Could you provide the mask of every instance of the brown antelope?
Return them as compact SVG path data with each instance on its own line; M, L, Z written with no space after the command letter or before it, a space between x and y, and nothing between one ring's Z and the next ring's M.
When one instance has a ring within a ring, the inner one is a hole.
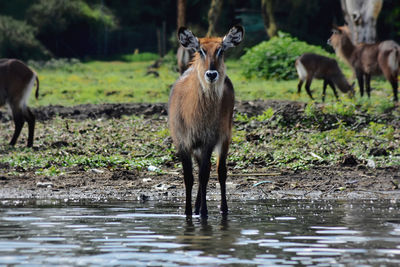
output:
M357 78L360 89L361 96L364 96L364 83L369 98L370 96L370 82L371 76L383 74L390 83L392 87L395 102L398 102L398 81L397 77L399 73L400 54L399 51L400 47L396 42L389 40L380 43L372 44L362 44L354 45L350 37L350 33L347 26L336 27L328 41L328 43L334 48L337 55L344 60L347 64L351 66Z
M195 206L195 214L199 214L203 217L207 217L206 190L210 174L212 153L215 148L218 155L217 169L221 192L221 211L224 216L228 211L226 196L226 185L227 171L226 162L231 136L234 102L234 92L232 83L225 73L224 51L239 44L243 40L244 30L241 26L234 26L225 37L198 38L190 31L183 27L178 30L178 40L185 49L192 49L196 51L191 66L174 84L169 99L169 125L172 138L183 166L184 180L186 191L186 200L185 213L189 218L192 214L191 198L193 185L192 160L193 155L199 166L199 186Z
M10 145L14 146L20 134L25 121L27 121L29 130L28 137L27 146L32 148L34 136L35 117L27 105L27 102L35 82L36 80L36 91L35 95L38 99L39 81L36 73L33 71L21 61L14 59L0 59L0 107L6 104L10 107L15 125L15 129Z
M177 58L178 70L180 74L183 74L189 67L189 65L191 61L193 58L195 51L191 49L186 49L182 46L179 46L178 50L177 51Z
M306 81L305 87L307 92L311 99L313 99L310 88L313 78L319 79L323 79L323 88L322 101L325 102L326 90L328 84L332 89L337 100L338 96L335 85L344 93L350 92L350 96L354 95L354 84L350 85L343 74L336 61L336 60L323 56L311 53L305 53L298 58L295 62L295 66L299 77L298 90L298 95L301 91L302 84Z

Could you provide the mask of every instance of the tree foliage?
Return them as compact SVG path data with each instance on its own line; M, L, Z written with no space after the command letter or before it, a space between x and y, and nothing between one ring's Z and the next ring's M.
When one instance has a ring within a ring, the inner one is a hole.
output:
M35 35L38 30L34 27L29 25L23 21L16 20L10 17L6 16L0 16L0 57L17 58L25 60L30 59L35 59L46 58L50 56L49 51L36 39Z
M268 41L264 41L248 50L241 58L245 77L250 78L255 77L269 79L286 80L298 78L295 70L294 65L295 60L302 54L307 52L311 52L333 57L333 56L320 47L312 45L310 45L295 38L286 33L278 32L278 36L272 38Z
M117 24L116 18L108 8L99 6L90 6L82 0L41 0L30 7L27 12L28 21L33 25L39 29L38 37L47 47L57 55L62 56L76 56L85 55L89 50L93 50L97 48L96 43L103 40L105 32L116 28Z
M58 34L63 32L71 25L80 23L84 24L88 24L94 27L105 26L112 28L116 26L116 22L114 17L108 8L98 6L94 7L91 7L82 0L40 0L39 2L31 6L27 12L29 21L34 25L39 28L41 33L49 32Z
M24 39L30 44L27 49L20 49L21 38L13 36L18 41L10 41L7 45L15 45L19 47L5 49L5 40L0 44L2 48L2 56L22 58L26 57L35 58L43 54L46 49L56 57L101 57L110 55L131 53L137 49L141 52L157 52L157 41L156 32L165 22L167 35L176 46L176 35L178 11L177 3L186 4L186 19L184 24L200 36L204 36L209 28L209 20L208 13L213 3L220 3L220 10L213 13L211 24L212 35L223 35L231 26L241 23L246 29L246 38L239 48L229 52L229 56L242 54L241 47L250 47L262 41L267 39L261 11L270 12L268 19L268 25L272 22L270 18L272 13L277 28L309 43L325 46L333 23L340 25L344 22L339 0L261 0L250 0L246 1L236 0L217 1L209 0L204 1L170 0L161 1L157 0L136 1L116 0L19 0L7 1L0 1L0 15L9 17L5 26L10 25L6 31L12 31L13 28L31 26L25 33ZM397 0L385 0L377 24L377 34L379 40L392 39L399 41L400 8ZM268 9L260 9L261 2L271 4ZM11 18L24 26L12 25ZM177 49L174 45L169 45L168 49ZM31 51L33 42L36 49ZM3 38L5 33L0 33Z

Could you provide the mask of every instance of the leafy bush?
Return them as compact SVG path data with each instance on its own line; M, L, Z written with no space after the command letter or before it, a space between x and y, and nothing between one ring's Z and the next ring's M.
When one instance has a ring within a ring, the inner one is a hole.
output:
M39 2L31 6L28 11L28 16L31 23L39 28L41 32L56 33L61 33L66 30L69 26L74 24L77 22L84 22L89 23L95 26L99 24L112 28L116 26L115 18L110 11L106 8L97 7L91 8L88 4L81 0L60 1L56 0L40 0Z
M38 61L30 60L27 62L29 66L34 67L32 68L36 69L59 70L68 71L68 72L79 71L82 65L82 64L79 59L73 58L64 58L56 59L52 58L52 59L45 61Z
M312 45L310 45L295 38L286 33L279 32L279 36L271 38L269 41L265 41L249 49L241 58L243 65L243 73L246 78L250 78L255 77L269 79L286 80L298 78L294 64L295 60L302 54L307 52L311 52L330 57L334 56L320 47Z
M50 55L44 46L37 40L35 36L36 32L36 28L29 25L22 21L16 20L10 17L6 16L0 16L0 57L12 58L16 58L20 59L25 60L29 58L39 59L48 58Z
M82 0L70 0L66 1L52 0L40 0L29 8L27 12L27 16L28 22L38 28L38 37L56 56L63 57L71 57L84 56L95 53L93 52L102 50L100 43L102 44L106 36L107 32L117 28L117 21L111 10L104 6L95 5L91 6Z
M146 52L142 52L144 53L138 53L126 54L119 56L119 59L124 61L131 62L139 62L157 60L159 57L159 55L154 53Z

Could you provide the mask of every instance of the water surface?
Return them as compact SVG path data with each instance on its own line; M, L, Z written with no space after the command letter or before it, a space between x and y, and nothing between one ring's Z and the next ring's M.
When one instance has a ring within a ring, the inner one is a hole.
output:
M5 200L0 202L0 265L27 266L161 266L203 265L208 266L224 265L229 266L235 265L296 266L302 265L325 266L377 266L381 265L392 266L400 265L400 214L399 203L395 201L301 201L230 202L230 215L225 221L218 213L217 203L209 202L210 217L206 222L194 217L192 221L187 221L183 215L183 203L167 202L104 202L100 203L80 202L68 202L45 200L37 201Z

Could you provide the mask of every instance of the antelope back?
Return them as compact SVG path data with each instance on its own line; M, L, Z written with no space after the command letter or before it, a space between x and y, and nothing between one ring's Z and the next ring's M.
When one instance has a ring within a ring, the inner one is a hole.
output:
M25 105L28 98L33 85L36 74L26 65L22 62L18 60L14 59L0 59L0 91L2 91L0 94L0 104L7 102L12 105Z

